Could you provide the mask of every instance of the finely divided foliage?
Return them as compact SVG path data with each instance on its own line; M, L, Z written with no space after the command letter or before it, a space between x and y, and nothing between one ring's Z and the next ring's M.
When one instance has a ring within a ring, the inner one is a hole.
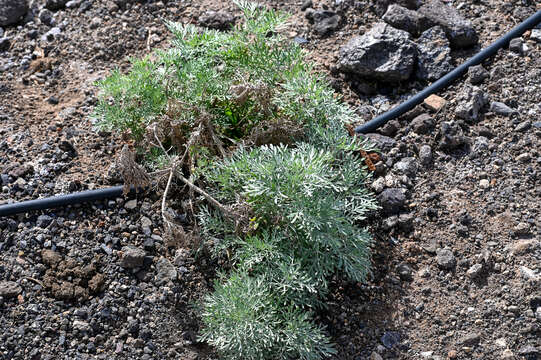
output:
M281 37L277 31L287 18L279 12L265 10L253 3L238 3L244 14L244 22L229 32L202 30L191 25L167 24L175 36L171 49L158 51L142 60L134 60L132 70L126 76L117 71L100 83L102 94L96 113L103 127L129 132L154 164L177 154L190 153L190 162L181 171L206 189L205 198L214 200L208 205L201 201L196 219L204 246L215 259L227 259L232 267L230 274L221 274L215 284L215 291L205 297L202 306L203 327L200 338L215 347L224 359L320 359L336 352L323 328L314 322L313 313L323 308L330 275L339 273L353 281L364 281L370 271L370 235L359 225L376 205L365 185L368 176L356 153L368 145L348 136L344 126L357 121L352 111L338 101L323 77L313 73L311 66L305 62L303 50ZM144 140L150 130L166 146L153 146Z

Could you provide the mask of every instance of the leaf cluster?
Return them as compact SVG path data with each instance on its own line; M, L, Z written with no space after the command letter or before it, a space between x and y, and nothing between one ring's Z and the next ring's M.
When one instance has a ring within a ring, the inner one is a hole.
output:
M206 296L202 306L203 329L200 338L214 346L225 359L320 359L336 352L323 327L315 323L313 313L323 307L330 276L338 273L353 281L364 281L370 272L370 235L360 225L368 212L377 207L366 187L368 175L356 154L370 145L348 136L344 126L358 121L352 110L341 102L323 76L315 74L302 49L278 34L287 17L283 14L248 2L237 2L244 14L244 22L228 32L201 29L194 26L174 23L167 24L174 36L171 49L157 51L141 60L133 60L133 66L127 74L116 71L98 84L102 90L95 113L102 127L130 133L152 168L163 168L174 153L190 153L189 177L205 189L214 201L214 207L200 206L197 217L204 245L215 258L228 258L232 269L229 275L223 273L216 282L214 292ZM224 157L223 143L227 151Z

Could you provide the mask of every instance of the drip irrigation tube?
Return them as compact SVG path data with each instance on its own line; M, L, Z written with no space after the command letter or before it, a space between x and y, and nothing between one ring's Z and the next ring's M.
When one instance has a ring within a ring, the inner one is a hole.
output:
M35 210L43 210L77 204L85 202L89 202L111 198L118 197L123 194L123 186L117 186L109 188L85 191L45 198L4 205L0 205L0 216L8 216Z
M541 22L541 10L540 10L500 38L488 47L440 79L405 102L364 124L359 126L355 130L357 133L364 134L375 130L389 121L399 116L412 109L430 95L442 89L450 84L465 73L470 66L476 65L493 55L501 48L507 45L510 40L521 35L527 30L532 28ZM13 215L34 210L42 210L54 208L117 197L123 195L123 185L109 188L86 191L46 198L33 200L10 204L0 205L0 217Z
M446 87L467 72L469 67L479 64L496 53L501 48L507 45L512 39L522 35L526 31L534 27L541 22L541 9L523 22L515 27L486 48L452 71L401 104L365 123L355 128L355 133L364 134L372 132L389 121L398 117L422 103L425 98Z

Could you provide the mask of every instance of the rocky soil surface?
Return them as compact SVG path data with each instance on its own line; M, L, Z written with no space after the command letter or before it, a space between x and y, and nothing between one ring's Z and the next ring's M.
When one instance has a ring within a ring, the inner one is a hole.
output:
M351 284L335 278L328 310L319 314L338 347L337 359L533 359L541 358L541 25L523 35L453 85L369 136L382 151L371 185L383 208L370 219L375 238L373 279L367 284ZM133 198L123 198L0 219L0 358L7 359L216 359L213 350L198 342L197 300L211 289L216 267L203 257L162 239L159 192ZM91 113L97 97L94 82L115 68L129 69L129 56L142 56L157 47L166 46L170 38L162 20L180 21L225 30L239 18L234 3L203 0L198 2L109 0L0 0L0 204L120 183L112 163L126 141L119 136L95 130ZM396 105L441 76L541 8L535 0L486 0L474 1L402 0L268 1L264 3L293 14L283 33L305 48L319 71L327 72L335 88L365 121Z

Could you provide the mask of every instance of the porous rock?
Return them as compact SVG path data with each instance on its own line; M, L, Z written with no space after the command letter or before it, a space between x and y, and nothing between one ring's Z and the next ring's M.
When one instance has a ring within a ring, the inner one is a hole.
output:
M453 47L468 47L476 44L478 40L477 34L471 22L463 17L455 8L446 4L439 0L429 0L417 10L431 21L433 25L438 25L442 27L451 43Z
M395 28L406 31L415 36L417 36L430 27L430 23L424 15L414 10L411 10L397 4L391 4L388 8L382 19L387 23Z
M363 35L355 37L340 49L340 53L338 67L342 72L351 73L368 78L388 82L394 82L408 79L413 71L417 55L417 51L415 45L410 39L410 35L405 31L396 29L385 23L377 23L373 28Z
M451 62L450 52L451 52L449 41L448 41L442 28L437 26L424 31L417 41L418 51L418 57L416 77L419 79L432 81L437 80L445 75L453 69Z
M11 25L16 23L27 13L28 9L28 4L26 0L0 0L0 26L6 26Z

